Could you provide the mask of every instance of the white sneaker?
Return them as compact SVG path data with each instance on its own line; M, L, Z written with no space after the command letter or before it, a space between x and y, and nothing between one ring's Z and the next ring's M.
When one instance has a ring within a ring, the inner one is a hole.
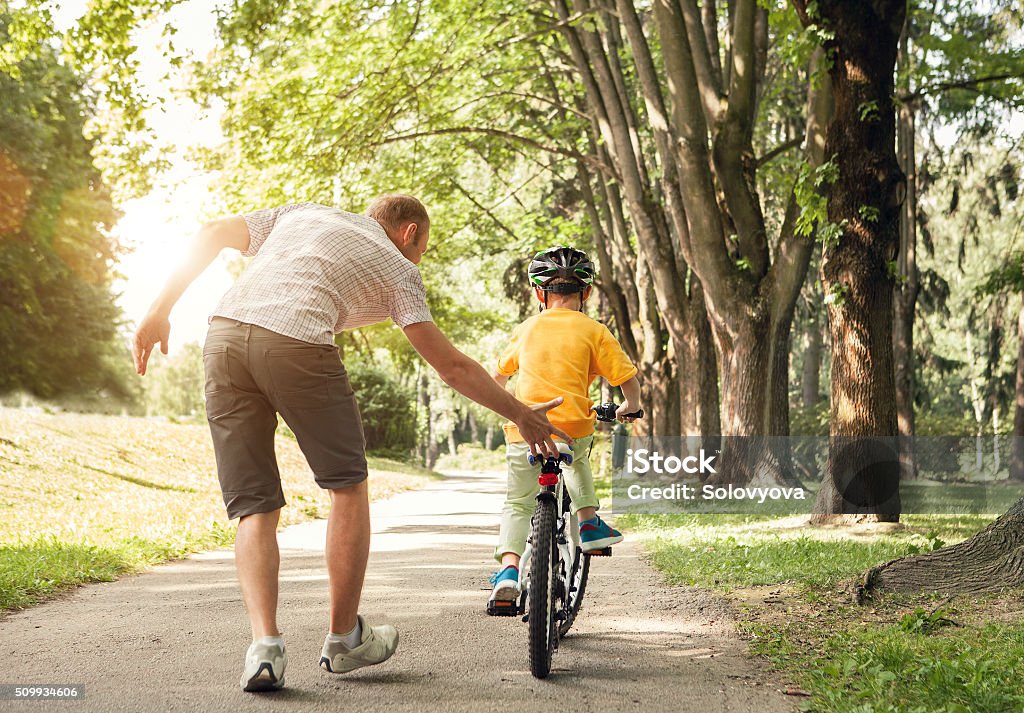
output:
M359 645L350 649L340 642L332 642L325 640L320 661L321 668L330 673L346 673L359 668L382 663L392 656L397 648L399 637L398 631L390 625L369 626L360 614L358 620L361 630L361 641Z
M285 682L284 675L287 663L287 656L283 644L270 644L255 640L249 647L246 653L244 669L241 680L241 686L244 691L250 692L274 690L282 688Z

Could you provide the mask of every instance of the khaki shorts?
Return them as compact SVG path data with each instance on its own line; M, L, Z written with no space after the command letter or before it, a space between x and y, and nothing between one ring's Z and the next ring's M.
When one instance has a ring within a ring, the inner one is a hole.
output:
M356 400L336 346L310 344L243 322L217 317L213 318L203 350L206 409L216 456L219 480L229 518L276 510L285 504L274 447L278 412L292 431L320 487L327 489L346 488L367 478L364 435Z

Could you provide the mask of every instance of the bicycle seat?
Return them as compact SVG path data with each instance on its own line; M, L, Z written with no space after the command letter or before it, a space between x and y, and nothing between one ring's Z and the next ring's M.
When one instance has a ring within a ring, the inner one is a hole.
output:
M568 465L573 463L573 451L572 446L568 443L560 440L556 442L559 453L559 461L567 464ZM530 454L528 457L528 462L533 465L543 460L543 458Z

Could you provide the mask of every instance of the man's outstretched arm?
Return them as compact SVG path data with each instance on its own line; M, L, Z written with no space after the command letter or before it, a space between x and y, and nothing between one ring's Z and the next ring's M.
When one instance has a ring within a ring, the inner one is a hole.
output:
M240 217L232 217L209 222L201 228L192 244L185 260L171 275L160 294L140 324L135 334L133 346L133 353L137 374L145 375L149 357L155 344L160 343L162 353L167 354L170 327L169 316L174 305L187 288L209 265L224 248L233 248L242 251L248 249L250 237L245 220Z
M438 373L444 382L458 392L515 423L533 454L555 455L558 449L551 437L552 433L571 443L571 438L550 424L545 413L562 402L560 397L546 403L530 407L519 401L493 379L481 365L455 348L433 322L421 322L405 326L404 332L414 348Z

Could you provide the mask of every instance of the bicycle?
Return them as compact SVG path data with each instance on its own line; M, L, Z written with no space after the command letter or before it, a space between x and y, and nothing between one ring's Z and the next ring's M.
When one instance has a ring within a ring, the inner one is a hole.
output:
M573 456L571 446L563 442L558 442L559 456L543 459L538 479L540 490L531 524L531 532L520 565L520 597L518 601L495 600L488 603L488 612L493 615L513 616L523 614L523 621L529 623L529 651L531 674L538 678L546 678L550 672L552 655L577 618L585 594L591 556L612 556L612 547L586 553L580 547L577 517L572 512L570 498L562 482L561 463L571 465ZM598 421L614 422L617 406L613 403L606 403L594 408ZM643 409L625 416L642 419ZM541 460L530 455L531 465Z

